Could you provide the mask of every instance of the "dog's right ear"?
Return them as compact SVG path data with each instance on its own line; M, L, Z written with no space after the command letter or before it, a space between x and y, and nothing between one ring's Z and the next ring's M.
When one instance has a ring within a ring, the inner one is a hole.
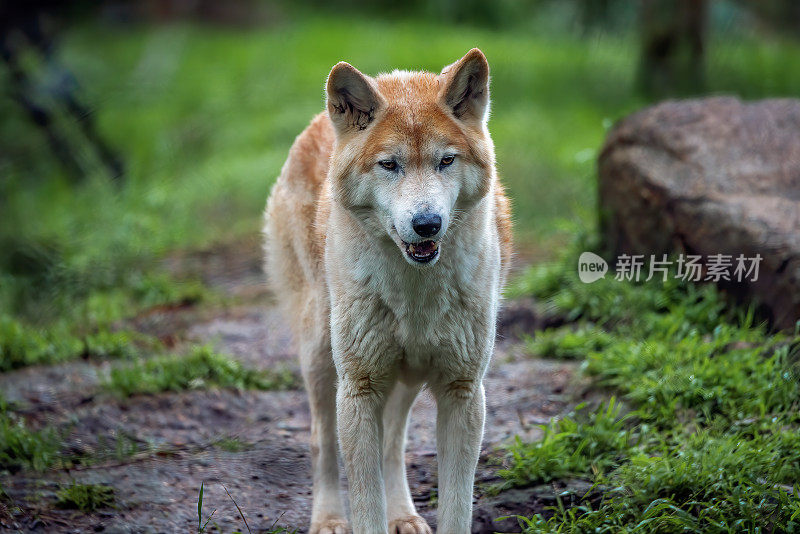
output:
M338 134L363 130L374 120L375 114L382 106L384 102L373 79L366 76L346 62L340 62L332 68L327 80L327 109L331 120Z
M484 54L478 48L473 48L463 57L455 63L444 68L441 73L442 87L440 91L440 98L445 107L450 109L455 117L464 121L481 123L485 122L489 105L489 64Z

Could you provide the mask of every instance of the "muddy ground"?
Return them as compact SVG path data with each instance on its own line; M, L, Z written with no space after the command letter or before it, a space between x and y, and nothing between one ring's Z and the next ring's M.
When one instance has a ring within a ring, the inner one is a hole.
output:
M219 390L199 390L119 399L99 388L99 383L114 363L81 361L54 366L29 368L0 375L0 388L7 399L19 402L31 424L51 424L66 432L69 452L93 461L68 470L17 473L1 482L20 511L0 518L0 528L25 532L76 532L163 533L197 532L198 489L205 482L203 517L215 510L208 531L248 531L226 489L244 513L251 532L266 532L275 523L305 533L311 507L308 407L302 390L274 392ZM543 325L529 301L509 302L501 319L496 353L486 378L487 415L483 451L476 479L474 532L519 532L516 520L494 521L507 514L530 515L553 503L560 485L509 491L492 497L485 490L500 480L496 472L503 457L497 448L516 435L533 440L540 434L537 426L568 410L576 393L575 367L568 363L533 359L523 354L518 335ZM238 248L227 247L170 261L170 269L198 276L227 296L224 304L176 307L149 311L134 320L132 326L178 344L208 342L253 368L287 366L298 372L288 327L263 287L256 244L249 241ZM412 494L421 514L434 526L436 509L435 404L424 392L413 407L406 458ZM71 480L112 486L118 506L90 514L54 509L54 491ZM130 449L122 455L113 454L117 446Z

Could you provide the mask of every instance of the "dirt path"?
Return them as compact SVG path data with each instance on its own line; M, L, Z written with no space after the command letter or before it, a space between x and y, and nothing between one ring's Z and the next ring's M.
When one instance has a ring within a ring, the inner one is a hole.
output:
M109 363L76 362L57 366L25 369L0 376L0 388L9 400L22 401L29 421L54 424L67 432L70 451L99 459L95 464L61 472L20 473L2 482L8 494L26 510L13 519L23 532L197 532L197 495L201 481L205 482L204 517L216 510L209 526L224 532L247 530L223 488L223 483L245 514L252 532L265 532L273 522L305 532L310 511L309 412L303 391L276 392L204 390L136 397L122 401L97 389L100 378L108 371ZM484 496L485 488L496 481L497 447L515 435L537 438L538 425L567 410L575 367L567 363L533 360L524 356L510 332L518 327L531 328L531 312L525 312L526 303L512 303L502 321L502 337L486 380L487 422L476 486L475 532L512 531L516 521L493 522L494 518L511 513L530 514L549 504L547 493L556 489L505 493L497 497ZM211 254L200 270L209 282L237 298L241 305L199 312L191 309L163 311L163 318L150 313L139 327L170 333L171 324L187 342L208 342L251 367L297 366L286 324L261 288L256 259L237 267ZM407 455L412 493L421 513L434 525L436 474L435 443L435 405L428 393L423 393L413 408ZM69 480L112 485L117 497L118 507L88 514L52 509L54 491ZM109 452L117 446L138 447L142 452L117 457ZM217 277L215 268L226 275Z

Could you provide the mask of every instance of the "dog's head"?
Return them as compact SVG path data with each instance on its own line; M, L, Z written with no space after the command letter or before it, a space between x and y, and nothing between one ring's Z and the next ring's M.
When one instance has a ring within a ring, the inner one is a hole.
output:
M406 261L415 266L433 265L439 259L442 241L458 222L459 216L487 194L491 186L494 161L493 147L486 126L489 104L489 65L481 50L473 49L457 62L443 69L440 74L398 71L372 78L343 62L333 68L327 80L327 109L336 133L336 144L331 161L331 173L333 200L348 209L372 235L395 242Z

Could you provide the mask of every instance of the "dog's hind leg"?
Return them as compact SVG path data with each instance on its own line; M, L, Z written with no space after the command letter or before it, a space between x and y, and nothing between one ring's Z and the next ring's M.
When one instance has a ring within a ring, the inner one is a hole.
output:
M409 385L398 381L388 399L384 411L383 468L386 495L389 530L390 534L431 534L431 530L425 521L416 512L407 481L404 455L406 438L406 432L410 409L422 385Z
M340 487L337 451L336 410L336 371L331 357L329 339L327 335L322 339L308 339L300 344L300 360L311 413L311 452L313 479L313 507L309 534L345 534L348 530Z

